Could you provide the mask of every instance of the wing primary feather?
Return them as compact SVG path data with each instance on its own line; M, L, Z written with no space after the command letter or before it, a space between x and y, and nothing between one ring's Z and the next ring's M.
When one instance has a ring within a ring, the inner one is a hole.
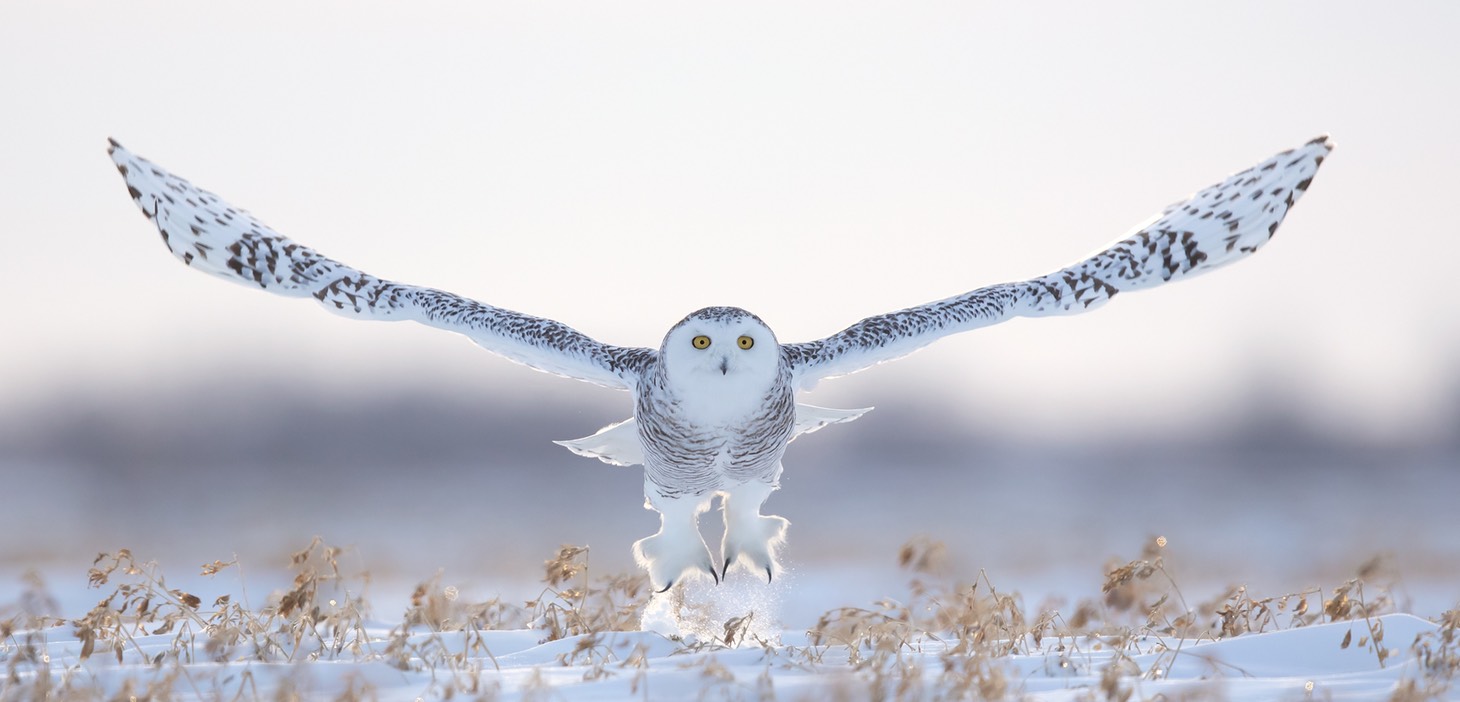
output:
M605 345L561 323L496 307L444 291L381 279L325 256L278 233L243 210L128 151L112 138L107 149L126 183L129 194L146 217L154 223L168 249L186 265L237 283L288 297L311 297L331 311L357 319L408 320L466 335L485 349L538 370L614 388L631 389L656 354L655 350Z
M829 337L812 342L785 344L782 350L800 388L809 388L822 378L844 375L902 357L947 335L991 325L1018 316L1073 315L1100 307L1119 293L1139 290L1198 275L1253 254L1270 240L1293 205L1302 197L1333 145L1326 135L1274 156L1171 205L1121 240L1075 264L1032 280L988 286L958 296L862 320Z

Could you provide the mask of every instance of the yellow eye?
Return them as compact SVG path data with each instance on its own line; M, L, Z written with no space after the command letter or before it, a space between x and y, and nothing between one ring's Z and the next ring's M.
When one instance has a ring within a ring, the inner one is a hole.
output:
M747 336L740 336L737 341L739 348L747 350L754 346L754 338Z
M711 339L707 336L703 335L693 337L692 342L693 346L697 349L705 349L709 347L711 343Z

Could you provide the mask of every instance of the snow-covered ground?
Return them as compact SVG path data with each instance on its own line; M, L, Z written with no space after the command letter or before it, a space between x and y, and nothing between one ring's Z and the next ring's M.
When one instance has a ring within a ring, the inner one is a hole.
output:
M395 617L374 609L367 578L348 574L346 552L316 543L294 555L284 586L267 596L252 588L239 563L212 563L199 574L170 580L159 566L122 553L100 557L89 575L92 610L70 613L43 583L34 581L4 613L0 657L9 674L0 684L0 699L370 699L391 700L474 699L1027 699L1460 699L1453 678L1460 669L1460 613L1451 610L1432 620L1397 612L1383 573L1368 571L1342 584L1271 596L1236 589L1199 602L1167 575L1161 544L1149 544L1142 556L1108 573L1099 594L1054 608L1055 599L1033 603L1002 590L985 574L963 585L937 575L944 554L936 541L918 540L902 552L904 584L879 601L828 610L807 627L783 624L788 593L809 589L829 595L833 582L765 584L738 572L720 586L696 582L651 598L640 575L590 576L587 550L567 549L545 564L543 580L530 600L472 599L437 576L413 588Z
M1401 688L1450 696L1408 642L1437 643L1441 627L1416 617L1396 613L1367 622L1341 622L1215 641L1142 639L1116 650L1093 638L1048 639L1024 651L988 659L956 651L956 642L921 638L882 655L833 643L816 644L803 632L785 632L773 641L734 648L686 644L649 632L609 632L540 643L541 632L525 630L412 635L406 645L430 649L438 662L430 667L413 657L400 664L388 654L385 628L365 630L376 642L340 659L303 657L295 662L236 661L153 665L143 659L173 650L172 635L137 636L121 658L99 654L78 662L82 644L68 632L52 632L42 649L49 662L34 667L23 663L7 685L6 699L18 699L43 686L109 698L121 691L180 699L270 698L277 690L291 691L301 699L437 699L451 690L465 698L596 700L637 699L905 699L1001 697L1047 700L1184 698L1266 700L1387 698ZM1373 645L1352 643L1370 637L1370 627L1382 628L1393 653L1381 666Z

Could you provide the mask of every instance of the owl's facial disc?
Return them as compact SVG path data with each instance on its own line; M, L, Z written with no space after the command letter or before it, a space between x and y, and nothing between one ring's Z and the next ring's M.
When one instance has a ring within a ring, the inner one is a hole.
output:
M722 380L737 385L761 387L775 379L779 362L779 352L774 336L764 324L752 314L736 308L706 308L688 316L667 335L662 349L669 371L682 380L698 377L710 387L724 387Z

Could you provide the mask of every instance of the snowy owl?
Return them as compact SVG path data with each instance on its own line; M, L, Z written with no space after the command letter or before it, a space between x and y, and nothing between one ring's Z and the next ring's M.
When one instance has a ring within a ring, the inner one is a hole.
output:
M615 464L644 466L646 507L661 513L660 531L633 544L634 557L660 592L695 573L718 579L737 564L772 580L789 521L760 513L763 501L778 487L786 445L800 434L860 417L866 410L835 410L796 403L796 394L824 378L844 375L902 357L940 338L1017 317L1074 314L1097 308L1116 295L1194 276L1251 254L1270 240L1333 146L1326 135L1279 154L1168 207L1127 236L1083 261L1031 280L987 286L954 297L862 320L827 338L803 343L782 343L759 317L736 307L712 307L692 312L668 331L658 349L605 345L559 322L518 313L439 290L387 281L340 263L273 231L254 217L112 142L109 151L134 201L158 229L166 246L185 264L236 282L287 296L312 297L334 312L356 318L412 321L461 333L491 352L542 371L631 392L634 400L633 417L582 439L558 442L576 453ZM717 559L699 533L698 520L719 496L726 529Z

